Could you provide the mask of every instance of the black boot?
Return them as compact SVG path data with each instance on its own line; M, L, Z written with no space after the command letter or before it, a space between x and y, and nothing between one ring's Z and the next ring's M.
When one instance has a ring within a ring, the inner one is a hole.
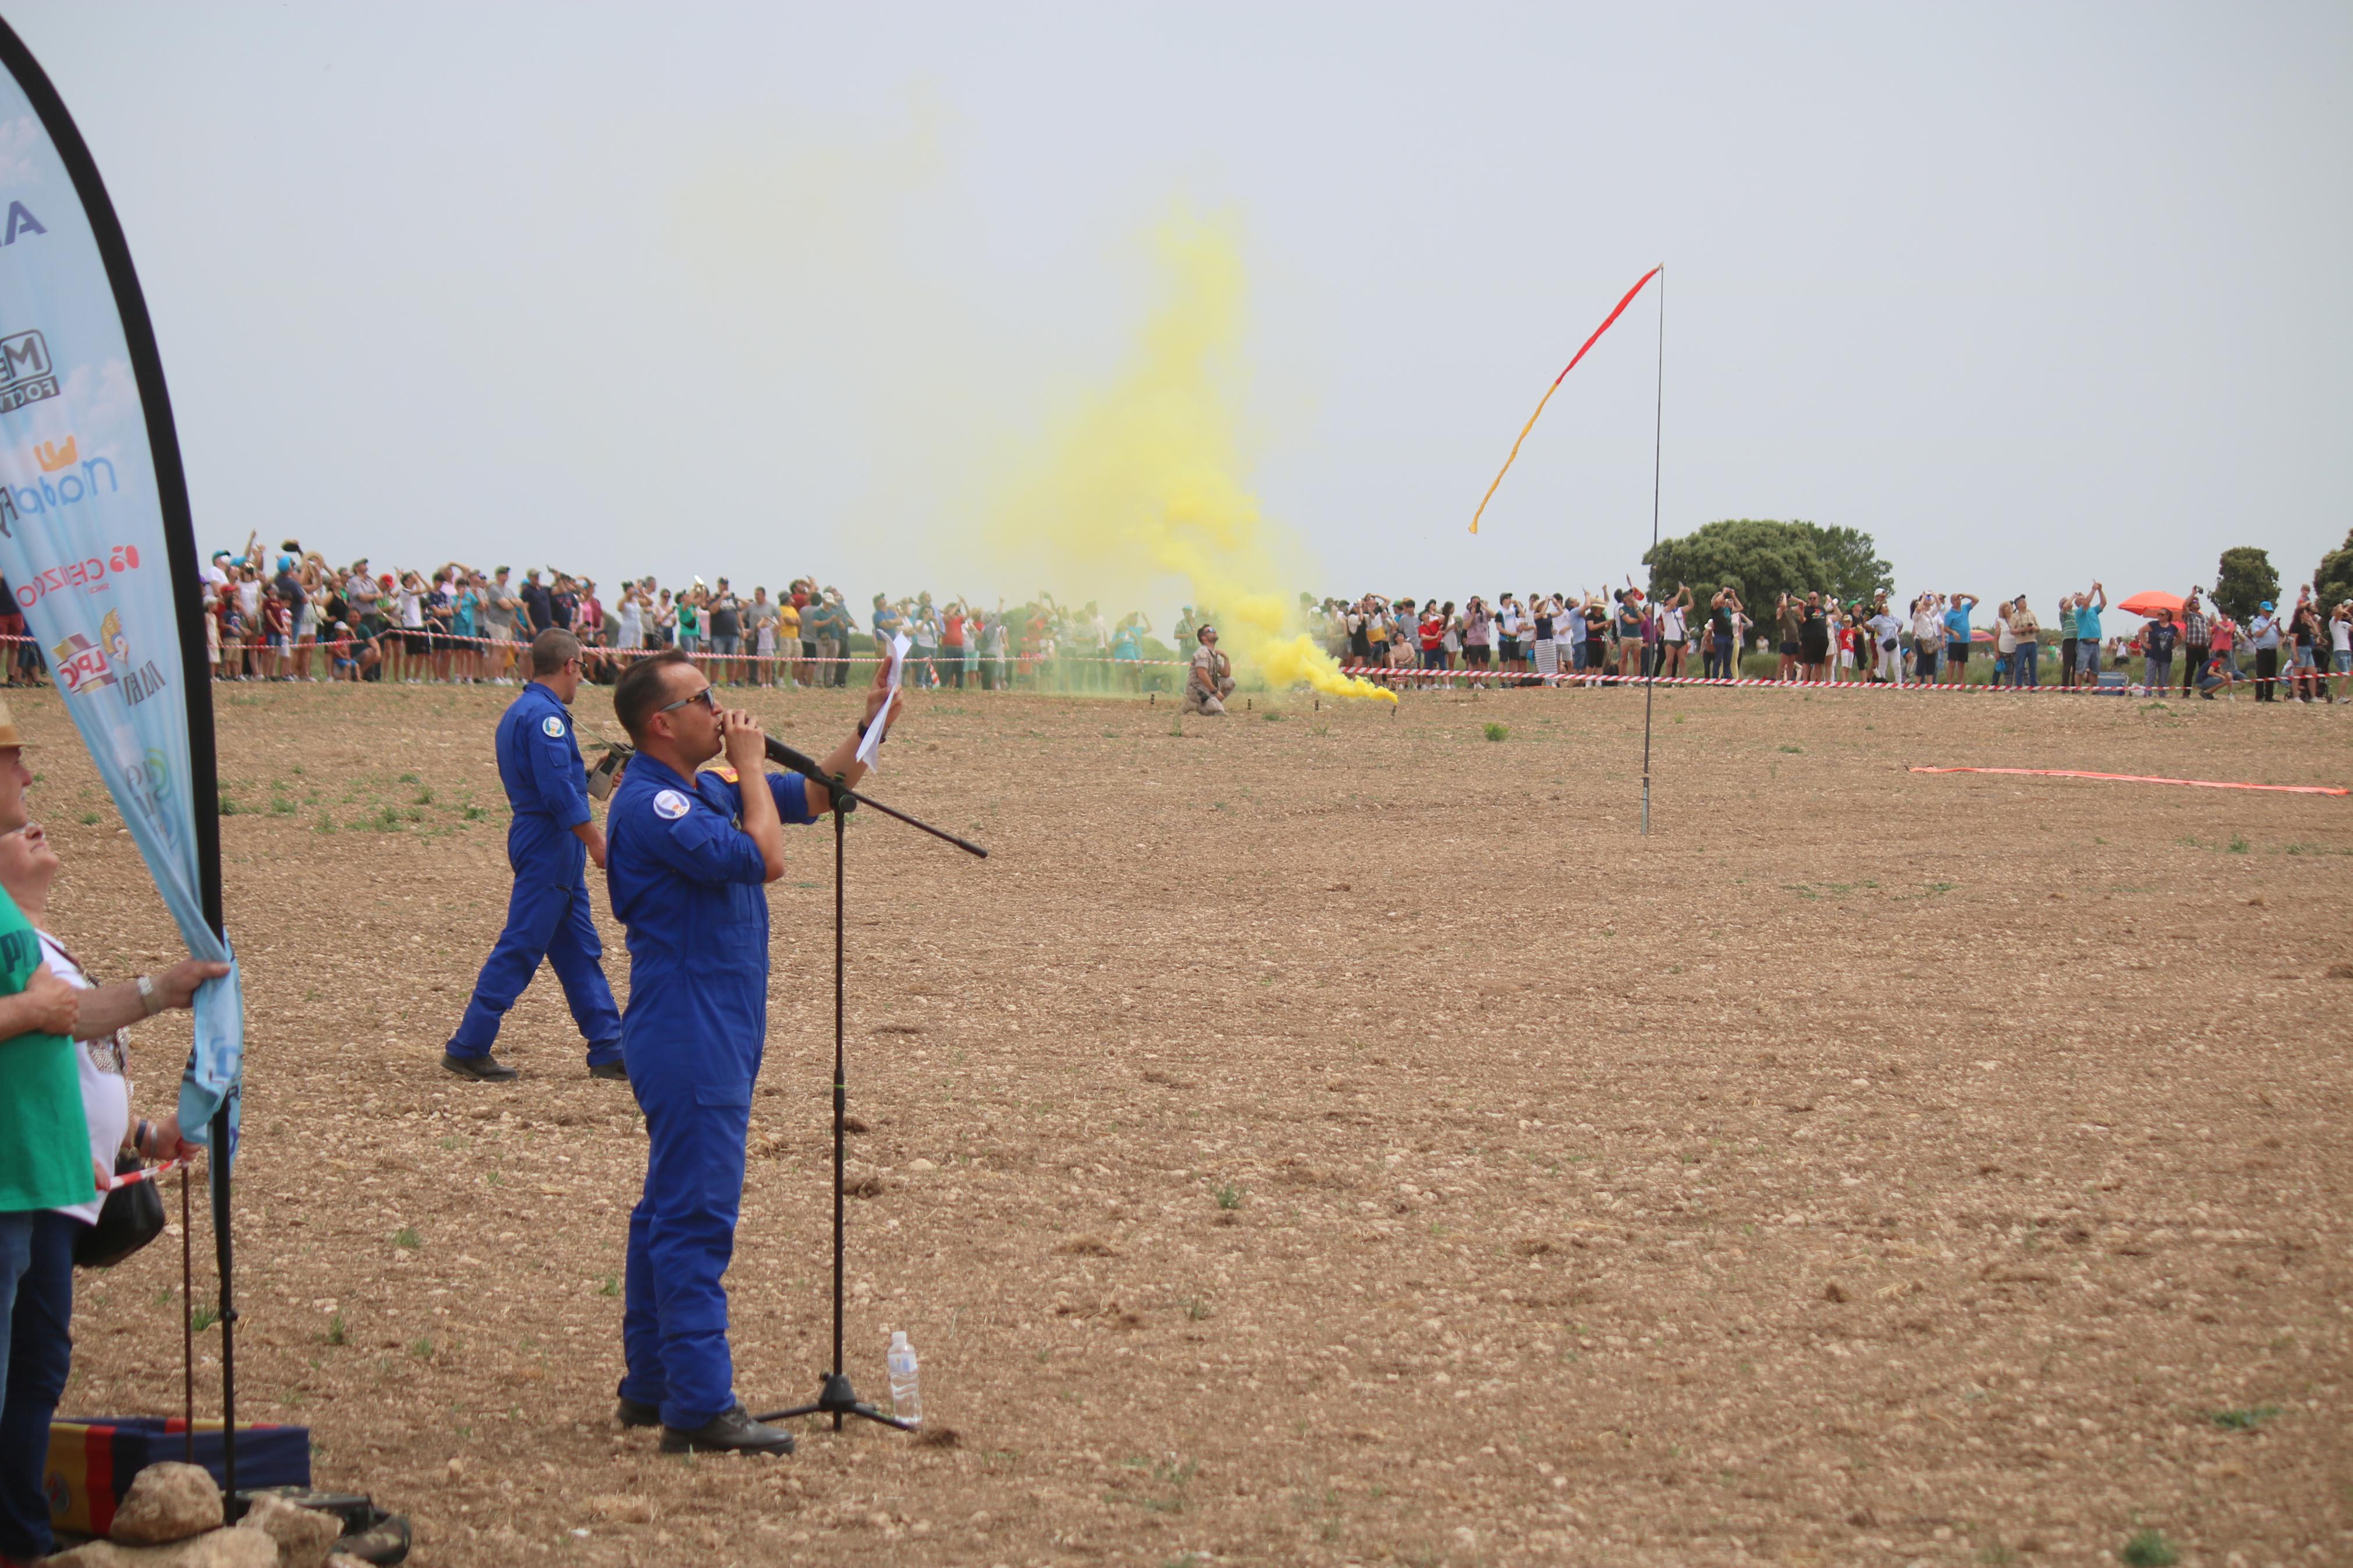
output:
M617 1400L614 1417L622 1427L636 1428L652 1427L660 1425L658 1405L621 1396Z
M463 1078L481 1082L501 1083L512 1081L519 1077L517 1070L501 1062L487 1053L479 1057L463 1057L445 1051L442 1066L448 1070Z
M754 1420L740 1405L699 1427L685 1431L665 1426L659 1446L661 1453L711 1452L744 1452L782 1456L793 1453L796 1441L790 1434Z

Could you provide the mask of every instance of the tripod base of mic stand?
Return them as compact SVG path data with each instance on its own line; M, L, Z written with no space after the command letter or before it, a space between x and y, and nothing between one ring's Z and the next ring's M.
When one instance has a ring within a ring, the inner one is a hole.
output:
M827 1375L817 1402L753 1417L764 1424L809 1415L831 1415L835 1431L841 1431L844 1416L855 1416L902 1431L916 1430L915 1425L860 1400L845 1373L834 1372Z

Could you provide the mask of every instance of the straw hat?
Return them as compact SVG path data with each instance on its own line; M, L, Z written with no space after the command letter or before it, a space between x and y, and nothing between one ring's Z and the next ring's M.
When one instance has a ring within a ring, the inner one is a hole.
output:
M17 727L5 697L0 697L0 748L19 747L26 743Z

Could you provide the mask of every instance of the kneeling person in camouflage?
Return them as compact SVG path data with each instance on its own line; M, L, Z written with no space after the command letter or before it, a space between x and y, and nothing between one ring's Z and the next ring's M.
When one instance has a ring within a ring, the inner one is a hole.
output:
M1214 626L1204 623L1197 632L1198 647L1188 669L1187 687L1181 712L1224 715L1223 699L1230 695L1235 688L1229 661L1217 648L1218 635Z

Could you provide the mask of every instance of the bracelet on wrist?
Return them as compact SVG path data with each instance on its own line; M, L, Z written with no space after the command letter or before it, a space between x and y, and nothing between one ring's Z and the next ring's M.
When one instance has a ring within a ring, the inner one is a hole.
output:
M164 1009L164 1000L150 976L142 974L136 977L135 984L141 1000L143 1016L153 1017Z

